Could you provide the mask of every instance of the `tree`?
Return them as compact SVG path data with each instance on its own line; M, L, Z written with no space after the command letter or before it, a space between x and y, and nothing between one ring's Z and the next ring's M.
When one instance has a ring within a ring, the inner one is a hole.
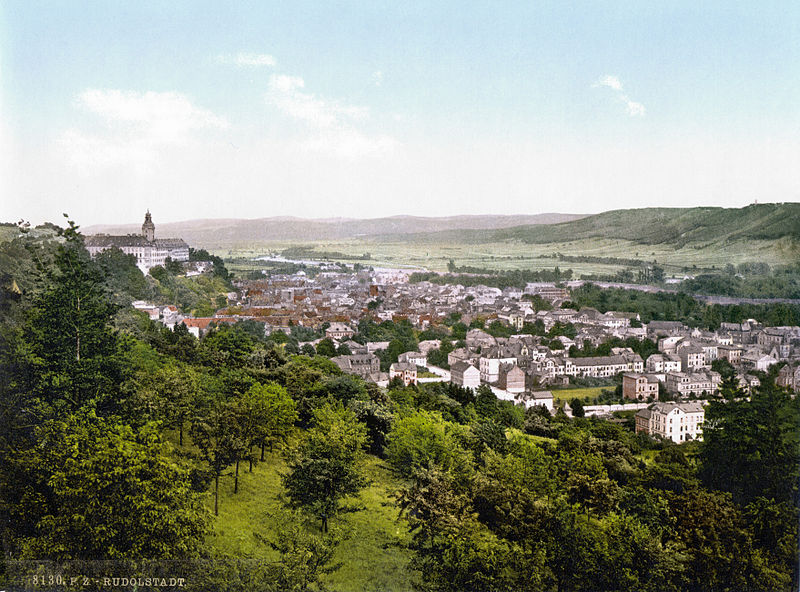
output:
M367 438L366 427L355 419L354 413L337 404L320 407L313 412L314 426L307 431L297 450L290 454L289 471L282 479L292 506L303 508L320 519L323 531L327 531L329 517L337 514L342 499L356 493L367 484L359 469L359 465L364 455L363 450Z
M578 398L573 398L570 402L570 406L572 409L572 413L574 417L585 417L584 405L582 400Z
M256 384L248 391L248 395L255 399L258 418L253 436L253 443L261 448L261 460L264 461L264 451L266 444L272 449L273 444L278 441L285 441L291 432L298 417L295 404L284 388L276 384Z
M35 301L31 309L25 332L27 336L25 384L20 384L23 390L33 393L39 402L31 404L31 410L41 419L74 412L92 399L113 407L121 380L121 369L117 337L112 328L112 317L116 309L106 291L102 270L91 260L76 225L69 220L69 226L60 232L65 241L58 247L52 266L42 269L48 286Z
M409 413L396 420L392 429L388 436L387 459L404 477L411 477L420 469L436 466L445 471L460 475L465 475L471 472L472 467L471 454L460 445L455 425L442 420L441 414L435 412L420 411Z
M190 431L193 440L200 450L201 456L208 464L214 474L215 482L215 496L214 513L218 516L219 496L219 479L227 468L231 465L246 452L245 444L238 437L239 428L235 411L232 406L220 401L216 401L201 414L194 418Z
M271 589L283 591L307 592L311 590L326 590L320 581L321 576L332 573L340 567L342 563L333 563L335 551L342 538L342 533L335 529L320 534L312 533L306 519L299 511L290 512L273 517L275 535L273 539L259 539L279 554L280 561L269 564L266 568L263 579L272 584Z
M159 370L156 376L154 382L161 396L161 401L164 408L164 416L167 421L168 425L177 426L179 433L179 445L183 447L184 424L190 417L199 387L196 372L189 366L182 367L174 364L170 364Z
M800 468L800 435L797 428L800 423L800 402L768 381L748 400L712 402L707 412L700 454L701 466L700 477L709 487L730 492L736 502L747 504L759 497L772 498L779 502L796 503Z
M333 341L329 338L324 338L317 344L316 351L317 355L324 356L329 358L337 355L336 347Z
M50 420L37 430L38 447L15 456L13 463L29 482L28 494L12 503L21 523L34 519L36 536L19 540L21 556L35 559L50 558L58 560L91 559L185 558L199 555L208 526L208 518L197 494L191 491L188 470L175 461L152 424L136 431L111 419L98 418L93 411L82 411L63 420Z

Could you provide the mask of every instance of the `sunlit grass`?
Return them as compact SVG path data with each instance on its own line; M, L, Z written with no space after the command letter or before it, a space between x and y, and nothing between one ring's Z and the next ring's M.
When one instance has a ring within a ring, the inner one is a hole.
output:
M358 496L346 500L345 505L358 510L344 513L330 520L330 525L342 527L346 534L336 551L334 562L342 562L341 569L323 577L330 590L345 592L354 591L410 591L413 573L408 566L411 554L407 547L410 537L405 521L400 517L394 494L402 485L382 460L369 455L362 468L371 482ZM283 507L281 475L286 469L285 461L279 453L267 455L265 462L256 464L252 473L247 471L247 462L240 466L239 493L233 494L233 477L229 474L220 480L219 516L214 519L213 532L207 539L208 546L235 556L245 556L272 561L277 559L274 552L258 538L273 540L276 522L268 517L280 515ZM205 501L209 509L213 511L213 481Z

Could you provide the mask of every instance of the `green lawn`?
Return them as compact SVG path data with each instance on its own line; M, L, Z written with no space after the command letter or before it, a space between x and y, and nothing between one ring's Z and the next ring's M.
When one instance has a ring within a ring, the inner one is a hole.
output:
M369 456L363 468L371 483L355 498L347 501L348 506L364 508L358 511L346 513L330 521L331 526L338 525L343 527L347 533L338 548L335 561L344 563L340 569L324 578L330 590L345 592L355 591L410 591L413 572L407 567L411 555L407 547L410 537L404 520L398 517L398 510L392 494L402 485L383 462L375 457ZM254 533L270 539L272 523L267 516L280 511L282 487L280 475L286 468L283 459L276 453L255 467L252 473L247 472L247 463L240 466L240 488L238 494L233 495L233 477L223 477L220 486L219 516L214 520L214 531L207 541L211 546L230 554L275 560L274 552L258 541ZM213 482L206 501L209 508L213 510Z
M603 387L583 387L559 389L551 389L555 401L570 401L574 398L579 398L585 403L592 400L601 394L603 390L613 390L614 386L607 386Z

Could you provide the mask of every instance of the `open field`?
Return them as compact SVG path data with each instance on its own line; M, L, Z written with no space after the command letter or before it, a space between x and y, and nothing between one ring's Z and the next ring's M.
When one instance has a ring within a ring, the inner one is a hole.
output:
M787 239L772 241L744 241L724 244L686 245L677 249L665 244L648 245L606 238L587 238L554 243L532 244L515 241L472 244L464 242L425 244L410 242L382 242L354 239L313 242L287 241L243 244L234 248L218 249L213 252L227 260L240 259L228 265L232 271L241 273L261 268L261 264L251 259L291 247L312 246L318 251L336 251L345 255L342 262L376 266L416 268L445 272L451 259L456 265L503 270L525 269L530 270L551 269L556 266L573 270L573 277L597 274L609 275L630 268L626 265L613 263L575 262L559 260L557 254L573 256L608 257L656 262L664 268L667 277L724 267L728 263L736 264L755 261L765 262L772 266L793 263L800 255L798 242ZM370 260L360 259L365 252L370 254Z
M603 390L613 390L614 386L607 386L605 387L587 387L556 389L551 389L555 402L566 401L568 402L575 398L581 399L585 403L590 401L601 394Z

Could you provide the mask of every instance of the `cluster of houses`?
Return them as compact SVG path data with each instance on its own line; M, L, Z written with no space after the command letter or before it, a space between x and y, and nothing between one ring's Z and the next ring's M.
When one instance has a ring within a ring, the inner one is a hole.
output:
M723 323L716 332L693 329L675 321L654 321L643 325L637 313L562 308L558 305L569 297L568 289L550 284L529 284L525 289L433 284L428 282L408 283L408 274L400 270L364 270L348 273L324 270L311 279L302 272L237 283L237 292L228 295L230 305L211 318L193 318L181 315L174 307L142 307L170 328L180 322L199 338L213 325L251 319L264 324L266 334L295 325L315 327L327 322L326 336L337 345L345 344L352 353L331 358L343 371L380 383L399 377L405 385L419 382L418 369L427 366L427 354L441 345L436 339L419 343L419 351L403 353L386 374L381 371L377 351L388 348L388 342L357 343L352 340L360 319L408 321L420 331L454 317L467 324L477 318L499 322L518 332L528 323L541 323L545 330L570 323L575 329L575 338L558 337L561 347L553 348L553 341L525 333L496 338L483 329L470 329L462 346L448 353L449 381L469 389L485 384L528 405L541 403L552 409L552 397L546 389L568 383L571 378L609 379L621 374L623 397L640 404L655 402L637 416L637 429L681 441L698 436L697 404L685 401L718 392L722 376L711 369L713 361L724 358L735 368L740 387L747 391L759 385L755 370L764 371L777 362L789 362L781 371L777 383L793 390L800 389L800 327L765 327L752 320L744 323ZM650 338L658 344L658 352L645 359L629 348L612 348L610 355L589 357L569 356L571 346L601 345L612 337L641 339ZM554 303L552 310L536 310L536 296ZM678 403L658 402L661 392L671 393Z

